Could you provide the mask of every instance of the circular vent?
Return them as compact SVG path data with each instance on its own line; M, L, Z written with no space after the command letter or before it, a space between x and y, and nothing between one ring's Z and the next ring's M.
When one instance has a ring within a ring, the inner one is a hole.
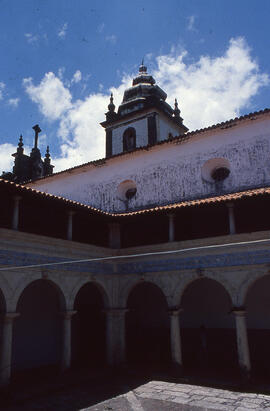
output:
M230 172L230 165L228 160L224 158L214 158L205 162L202 168L202 178L206 181L212 183L216 182L220 182L224 180L229 176Z
M130 200L136 196L137 190L136 183L132 180L125 180L119 184L117 189L118 197L123 201Z
M225 179L229 176L230 172L230 171L227 167L221 166L223 167L217 167L212 171L211 176L213 180L217 181L221 181Z

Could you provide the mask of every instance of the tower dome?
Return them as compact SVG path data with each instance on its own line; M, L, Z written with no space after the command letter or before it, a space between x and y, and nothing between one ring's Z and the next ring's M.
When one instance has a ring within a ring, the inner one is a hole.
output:
M111 96L108 108L109 110L106 114L106 120L100 124L106 129L106 157L123 151L131 151L139 146L153 145L157 142L165 139L184 134L188 129L183 123L176 99L174 109L166 102L167 94L156 83L154 77L147 72L147 68L142 61L138 73L132 82L132 86L124 91L123 99L116 112Z

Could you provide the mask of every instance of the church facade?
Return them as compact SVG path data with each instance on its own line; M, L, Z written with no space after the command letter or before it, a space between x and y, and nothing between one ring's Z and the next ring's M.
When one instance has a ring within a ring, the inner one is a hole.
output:
M269 273L270 255L269 244L270 224L268 216L270 197L270 109L254 113L203 129L189 132L184 123L176 100L173 109L166 101L166 94L142 65L130 88L126 90L117 112L111 95L105 121L101 124L106 134L106 157L57 173L48 172L27 177L28 182L0 180L1 203L0 228L0 373L2 385L28 370L99 366L104 363L113 366L148 364L155 369L172 366L187 375L216 375L231 377L240 374L246 377L270 375L269 347L270 339L269 301L270 279Z

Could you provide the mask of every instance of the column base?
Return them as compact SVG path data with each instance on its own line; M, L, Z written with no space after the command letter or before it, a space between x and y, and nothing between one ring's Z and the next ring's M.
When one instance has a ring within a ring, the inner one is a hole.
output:
M172 363L170 367L170 372L172 376L176 378L183 377L184 374L183 365L178 364L176 363Z
M245 384L250 382L251 374L250 375L250 370L249 370L245 367L240 367L240 378L242 383Z

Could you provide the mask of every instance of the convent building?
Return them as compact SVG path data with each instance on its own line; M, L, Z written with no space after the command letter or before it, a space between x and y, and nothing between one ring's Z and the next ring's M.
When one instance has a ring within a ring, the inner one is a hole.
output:
M19 375L37 370L65 370L75 367L94 368L102 364L114 367L141 365L157 370L176 369L184 375L199 375L262 377L270 377L270 277L269 273L270 261L270 110L266 109L194 131L189 132L184 123L176 100L173 108L166 101L167 96L142 64L132 86L125 91L122 102L116 111L112 95L105 120L101 124L106 134L106 157L53 174L49 151L42 161L38 147L39 126L35 125L35 143L31 157L24 156L22 137L19 142L13 173L3 175L0 181L0 381L4 386Z

